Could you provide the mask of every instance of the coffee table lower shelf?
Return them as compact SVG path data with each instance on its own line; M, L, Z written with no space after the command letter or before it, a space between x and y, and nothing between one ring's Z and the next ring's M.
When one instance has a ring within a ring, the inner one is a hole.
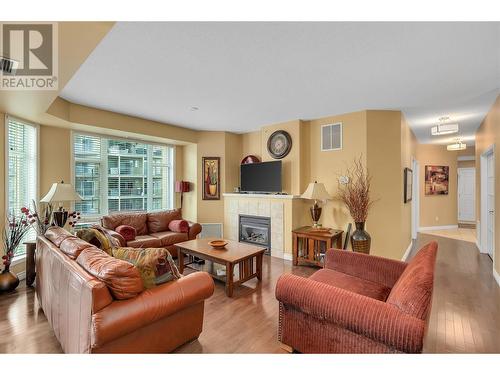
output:
M213 255L214 251L210 251L211 255L205 254L199 251L194 251L177 245L178 253L178 258L179 272L182 274L185 268L195 269L194 270L207 272L215 279L225 283L225 292L228 297L233 297L234 288L254 278L262 281L262 267L263 257L265 249L254 247L255 251L241 258L229 261L225 257L224 250L221 250L221 257ZM206 265L200 265L190 261L186 262L186 255L188 259L195 256L206 261ZM225 268L225 275L216 275L217 264ZM236 275L238 278L235 280Z

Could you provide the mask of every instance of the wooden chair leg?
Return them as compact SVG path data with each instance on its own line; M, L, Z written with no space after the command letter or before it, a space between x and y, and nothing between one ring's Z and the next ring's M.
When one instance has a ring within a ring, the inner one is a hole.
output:
M294 351L294 349L290 346L281 342L279 342L280 344L280 348L289 353L293 353Z

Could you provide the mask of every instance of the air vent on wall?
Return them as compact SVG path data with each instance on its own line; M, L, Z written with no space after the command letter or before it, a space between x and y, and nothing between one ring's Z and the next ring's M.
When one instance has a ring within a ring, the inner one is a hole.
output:
M332 124L324 125L321 128L321 151L342 150L342 123L336 123Z
M18 62L4 57L0 57L0 72L2 72L9 75L15 75L16 70L18 65Z

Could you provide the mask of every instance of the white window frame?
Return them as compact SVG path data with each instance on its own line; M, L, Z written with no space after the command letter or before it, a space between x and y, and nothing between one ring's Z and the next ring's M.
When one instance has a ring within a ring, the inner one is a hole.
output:
M35 201L39 203L40 195L40 125L5 113L4 122L4 128L5 140L4 139L5 155L4 168L5 173L4 190L5 208L4 217L7 217L10 209L9 204L9 141L9 123L10 119L35 128L36 136L36 152L37 158L36 162L35 197ZM11 266L14 266L24 261L26 254L17 255L13 258Z
M155 146L168 147L172 148L172 154L169 181L170 179L170 189L172 193L170 197L167 197L169 201L168 204L170 207L175 208L175 169L176 165L175 158L176 152L175 145L167 143L153 142L139 138L127 137L119 137L110 135L81 131L71 131L71 140L70 144L71 160L71 180L73 185L75 186L76 175L75 166L74 144L75 136L80 135L98 137L102 139L129 142L135 142ZM108 215L108 179L109 175L108 170L108 163L107 154L101 147L101 169L105 171L106 177L102 177L100 199L102 200L101 205L101 212L97 215L82 215L82 222L97 222L104 215ZM148 212L156 210L148 208ZM71 207L74 208L74 203ZM148 180L148 187L150 186ZM152 183L150 188L152 190Z

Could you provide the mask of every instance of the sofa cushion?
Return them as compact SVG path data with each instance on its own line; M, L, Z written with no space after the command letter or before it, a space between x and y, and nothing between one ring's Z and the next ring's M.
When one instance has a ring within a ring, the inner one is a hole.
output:
M158 238L154 237L150 235L139 235L132 241L128 241L127 244L128 247L141 248L146 248L150 247L154 248L161 247L161 240Z
M391 290L387 287L381 284L366 280L330 269L321 269L310 276L310 279L316 281L343 289L381 301L385 301L387 298Z
M152 233L151 236L153 236L161 241L161 246L168 246L173 245L177 243L183 242L188 240L188 234L186 233L179 233L170 231L166 231L164 232Z
M74 236L63 228L56 226L51 226L53 227L48 228L44 235L48 240L52 242L55 246L59 247L62 242L67 238L70 237L74 237Z
M138 270L130 263L120 259L116 259L103 251L93 246L90 246L81 252L77 259L77 263L88 272L106 284L110 290L113 296L117 299L128 299L136 296L143 291L143 285L141 277Z
M418 251L414 258L411 260L394 286L387 300L388 303L411 315L423 320L427 318L430 309L432 296L434 271L438 244L433 241L428 244Z
M126 212L111 215L103 216L101 221L103 226L108 229L115 230L118 226L123 225L128 225L133 227L137 230L137 235L144 235L148 234L148 227L147 225L148 213L139 212L141 213L133 212L124 213Z
M118 233L126 240L124 241L134 241L137 235L137 231L134 227L127 225L121 225L117 227L116 226L115 231Z
M124 260L132 264L138 269L142 279L144 288L149 289L169 281L180 278L181 276L169 252L163 248L152 248L142 249L126 247L121 247L113 249L113 255L115 258Z
M181 220L182 218L181 209L175 209L173 210L168 210L153 212L147 214L147 226L150 233L162 232L168 230L169 223L173 220Z
M76 259L84 249L85 249L93 245L79 238L72 236L68 236L60 243L59 248L63 252L72 259Z
M173 220L168 224L168 229L173 232L182 233L188 233L189 231L189 223L185 220Z

